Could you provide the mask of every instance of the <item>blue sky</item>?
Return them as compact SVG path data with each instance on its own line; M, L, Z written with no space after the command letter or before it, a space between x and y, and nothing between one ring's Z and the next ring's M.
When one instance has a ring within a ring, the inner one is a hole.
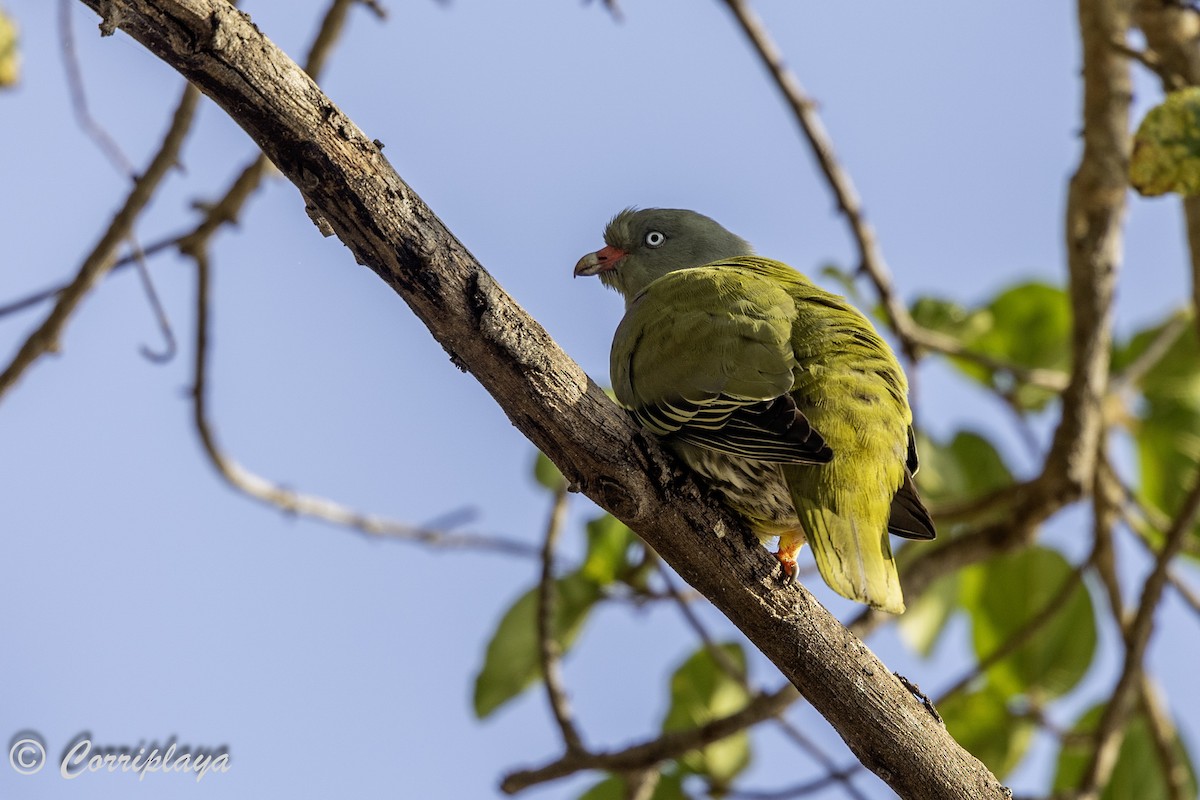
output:
M1 662L0 739L26 727L40 731L54 754L82 729L115 746L155 739L230 746L232 771L195 783L171 774L145 778L155 797L365 796L492 797L504 770L552 758L560 745L536 691L479 724L470 713L471 682L499 613L536 579L533 561L486 554L432 552L283 516L227 490L204 459L189 419L193 270L187 261L166 255L151 266L182 350L173 362L154 366L137 353L160 338L133 272L108 279L70 322L60 355L43 359L0 404ZM606 382L608 345L621 311L619 297L570 274L577 257L598 247L605 220L627 204L692 207L716 218L767 254L814 274L824 262L853 265L853 247L789 115L721 3L625 0L625 22L616 24L597 1L512 2L391 2L386 24L358 8L321 84L494 276L599 382ZM473 529L538 542L550 501L529 479L534 452L472 378L459 372L401 301L333 239L322 239L304 214L299 193L276 177L254 196L238 228L216 239L211 404L220 443L246 466L290 486L418 524L469 506ZM1078 156L1078 49L1069 4L799 3L774 0L756 5L821 110L839 154L856 181L903 296L937 293L971 303L1029 277L1063 280L1061 219L1067 178ZM51 2L6 1L23 28L24 83L0 98L1 302L71 276L123 196L124 184L71 118ZM586 741L603 748L654 732L665 712L668 672L697 646L671 607L602 609L564 666ZM180 78L122 34L101 41L91 11L71 7L92 112L139 166L159 139L181 87ZM1116 325L1127 332L1161 317L1187 294L1179 211L1172 201L1132 202ZM207 100L184 154L185 173L173 175L137 231L145 243L193 224L192 200L213 198L255 153L249 139ZM921 369L920 421L937 436L970 426L1002 430L1001 447L1017 470L1032 467L999 406L933 365ZM919 660L886 631L869 642L887 663L933 692L959 677L968 633L957 623L932 661ZM1170 598L1163 626L1180 634L1152 643L1151 661L1170 695L1186 691L1200 649L1191 618ZM23 777L0 768L0 796L128 797L130 776ZM320 6L252 0L243 5L261 29L295 58L303 58ZM777 740L763 736L752 768L756 786L779 786L813 776L816 767ZM1118 662L1111 639L1071 710L1103 698ZM1087 517L1075 512L1054 525L1047 539L1077 557ZM0 348L10 353L46 310L0 319ZM1043 787L1053 759L1039 754L1012 781L1017 790ZM850 757L810 709L793 715L845 763ZM576 797L592 777L531 789L531 798ZM1185 736L1200 741L1200 711L1176 707ZM780 680L762 659L752 663L752 679L771 688ZM1139 81L1139 112L1159 97L1153 82ZM844 618L855 609L816 586L817 595ZM596 513L581 497L571 507L576 524ZM1124 550L1131 590L1144 564ZM871 798L890 794L870 777L861 784ZM579 552L578 524L566 548Z

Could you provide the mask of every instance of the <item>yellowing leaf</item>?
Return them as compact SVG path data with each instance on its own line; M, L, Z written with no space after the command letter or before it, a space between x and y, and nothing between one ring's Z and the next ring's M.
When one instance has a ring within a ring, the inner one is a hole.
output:
M599 586L607 586L617 580L626 570L626 555L637 538L629 528L609 514L604 514L587 523L588 548L584 563L580 569L581 574Z
M1200 87L1191 87L1170 93L1164 102L1150 110L1140 124L1134 138L1133 150L1129 169L1130 183L1142 195L1155 197L1172 191L1189 197L1200 193Z
M8 87L17 83L20 71L20 57L18 47L18 29L15 22L4 10L0 8L0 88Z

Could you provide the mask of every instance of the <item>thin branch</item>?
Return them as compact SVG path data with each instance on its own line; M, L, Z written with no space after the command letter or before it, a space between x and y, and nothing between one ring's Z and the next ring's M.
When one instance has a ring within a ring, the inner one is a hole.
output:
M1166 584L1169 565L1200 516L1200 472L1197 472L1195 484L1183 504L1166 537L1153 569L1144 584L1135 616L1124 633L1125 655L1122 670L1110 700L1106 705L1093 735L1094 749L1079 784L1079 795L1086 800L1099 796L1099 788L1106 784L1114 766L1125 732L1125 723L1132 710L1134 697L1141 678L1144 657L1153 627L1154 616Z
M1117 522L1122 516L1123 487L1106 454L1102 452L1099 456L1092 495L1093 515L1093 547L1090 559L1105 588L1113 618L1120 627L1125 623L1126 612L1115 562L1115 549L1113 537ZM1108 438L1107 433L1102 439L1104 443Z
M1151 369L1157 366L1184 332L1190 327L1189 314L1182 310L1175 313L1169 321L1164 325L1141 353L1122 370L1113 376L1110 385L1110 392L1118 393L1139 383Z
M1159 54L1152 49L1140 50L1131 46L1123 39L1114 39L1110 44L1116 51L1136 61L1157 75L1165 86L1171 87L1170 90L1182 88L1187 85L1186 79L1181 75L1168 69Z
M71 9L75 4L70 0L58 0L58 25L60 41L60 52L66 74L72 109L77 122L86 135L93 141L117 171L132 181L136 178L134 167L119 145L95 119L90 112L83 83L83 78L77 54L71 20Z
M962 342L949 335L924 327L911 320L907 333L919 352L925 350L975 363L988 369L994 374L1006 374L1011 376L1015 382L1060 393L1068 384L1069 376L1058 370L1027 367L972 350Z
M847 780L853 774L852 770L834 771L822 777L779 790L731 790L723 796L734 800L791 800L813 794L827 788L835 782Z
M68 281L49 288L40 290L0 306L0 318L32 307L56 298L70 287L72 282ZM165 251L179 246L184 236L178 235L157 241L140 249L141 256L145 259ZM131 252L115 260L104 276L106 277L124 268L136 264L136 253Z
M221 227L236 223L245 204L272 168L269 160L260 153L244 168L217 202L209 204L196 203L197 208L204 213L201 220L190 232L164 238L142 248L142 256L146 258L176 247L185 254L204 246ZM343 30L348 9L356 2L364 6L381 18L386 17L386 12L373 0L334 0L327 9L307 55L305 71L315 77L320 73L337 38L335 34ZM68 282L30 294L0 306L0 318L32 307L56 298L72 285ZM114 261L107 274L138 263L136 251ZM69 4L69 0L61 0L64 6Z
M567 753L581 753L586 751L574 721L561 673L561 652L556 631L558 595L553 570L555 548L565 522L569 495L564 485L556 490L546 529L541 555L541 571L537 599L537 627L540 665L549 705L561 733Z
M719 646L703 624L676 584L669 569L661 560L657 560L654 565L666 587L666 592L675 602L687 624L701 641L706 651L721 670L750 693L754 691L749 684L746 672L730 658L728 654Z
M52 288L40 290L4 304L0 306L0 318L27 309L56 298L71 285L68 281Z
M1168 580L1170 584L1180 596L1192 609L1198 615L1200 615L1200 594L1188 584L1179 573L1173 570L1168 574Z
M1089 564L1085 562L1074 569L1063 581L1055 593L1035 614L1030 617L954 683L940 694L934 704L941 704L968 687L974 680L996 664L1013 654L1023 646L1064 608L1066 602L1079 585L1085 568Z
M790 684L773 693L756 696L745 708L734 714L719 718L693 729L667 733L615 751L593 753L584 755L568 754L541 767L513 772L506 776L501 783L501 790L510 795L538 784L563 778L580 771L599 770L618 772L650 768L664 761L680 758L690 751L699 749L775 716L800 696Z
M1164 701L1147 675L1143 674L1139 683L1138 691L1141 707L1144 714L1160 769L1160 774L1164 776L1168 800L1189 800L1188 791L1189 774L1187 764L1178 756L1179 740L1177 731Z
M148 203L164 178L177 161L181 149L192 122L201 93L190 83L184 90L173 116L171 125L146 171L137 178L121 209L117 212L99 241L85 259L74 280L60 293L53 309L43 322L25 341L11 362L0 375L0 399L11 390L27 369L45 353L58 350L61 336L70 317L82 300L111 267L117 247L131 234L134 222Z
M658 561L656 566L669 594L674 600L688 625L702 642L706 650L721 670L738 683L749 693L755 692L744 670L730 658L716 642L683 595L666 565ZM785 718L781 713L773 718L774 723L802 750L824 768L830 775L846 773L844 777L837 779L846 793L857 800L866 800L850 779L856 769L840 770L832 759L826 753Z
M145 345L141 347L142 356L155 363L164 363L172 359L177 351L177 344L169 318L156 290L146 262L146 256L136 239L131 236L130 243L134 260L143 290L147 298L164 339L165 349L161 352L155 352Z
M1020 504L1023 497L1031 487L1030 482L1010 484L968 499L930 505L930 512L940 525L947 525L970 521L1009 513L1013 507Z
M386 538L410 541L437 548L452 549L470 548L524 557L537 556L539 549L525 542L497 537L469 534L455 534L423 528L377 516L365 514L325 498L297 492L267 480L249 471L223 453L218 444L209 419L207 404L208 386L208 356L210 336L210 312L211 268L206 250L200 250L191 254L195 261L197 278L193 384L193 420L205 453L218 472L232 487L249 496L294 515L314 518L361 532L371 538Z
M387 19L388 15L387 9L377 0L356 0L362 5L374 14L378 20L382 21Z
M919 356L919 347L912 334L914 324L906 307L895 292L889 270L884 260L873 228L866 220L857 191L848 173L838 159L814 103L786 62L762 21L744 0L724 0L788 104L804 135L834 195L859 251L859 271L866 274L874 285L888 318L889 325L898 338L907 359L914 364Z

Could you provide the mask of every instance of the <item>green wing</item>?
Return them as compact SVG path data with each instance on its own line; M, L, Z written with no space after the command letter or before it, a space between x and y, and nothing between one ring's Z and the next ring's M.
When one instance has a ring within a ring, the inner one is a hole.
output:
M654 433L737 456L780 463L825 463L833 454L789 395L798 366L792 346L795 301L777 279L730 263L671 272L655 281L632 300L613 340L611 373L617 399Z

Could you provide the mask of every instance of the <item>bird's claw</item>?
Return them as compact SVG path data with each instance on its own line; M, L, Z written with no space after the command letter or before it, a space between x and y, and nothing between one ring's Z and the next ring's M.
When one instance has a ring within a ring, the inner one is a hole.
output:
M780 564L784 582L794 584L799 584L799 571L797 562L794 554L782 553L775 553L776 557Z

